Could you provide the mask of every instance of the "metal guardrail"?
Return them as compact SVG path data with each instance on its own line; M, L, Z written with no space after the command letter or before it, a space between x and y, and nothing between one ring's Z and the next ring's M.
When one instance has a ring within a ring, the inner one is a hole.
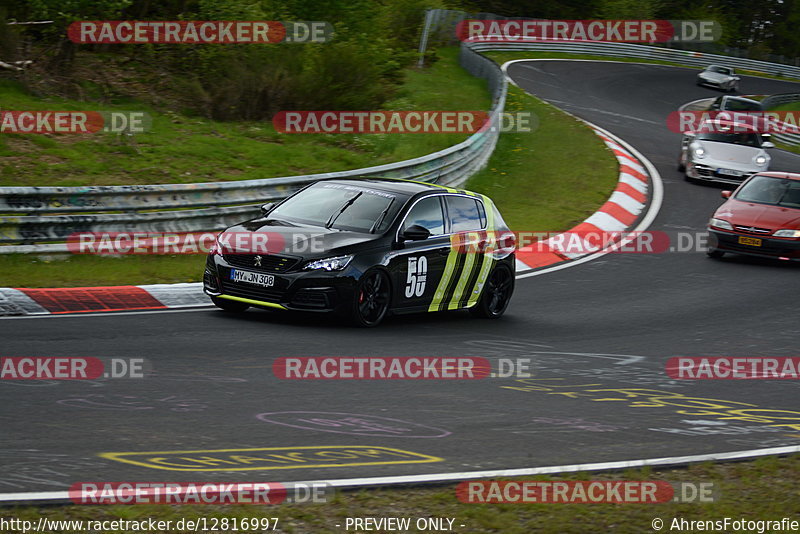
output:
M525 42L521 40L517 42L496 43L475 41L473 46L476 51L507 51L556 52L665 61L690 66L706 66L712 64L721 64L736 68L766 73L772 75L800 79L800 67L763 61L684 50L679 50L655 46L623 43L584 41L558 42Z
M507 51L556 52L666 61L689 66L706 66L710 64L721 64L737 68L762 72L774 75L800 79L800 67L748 59L725 56L626 43L582 42L525 42L505 43L477 42L472 45L475 51ZM800 101L800 94L788 93L770 96L761 101L765 107L791 102ZM800 145L800 134L772 134L775 141L791 145Z
M0 187L0 212L8 215L0 217L0 243L23 246L0 246L0 253L62 251L65 245L39 243L65 240L71 233L117 231L138 232L178 232L219 230L233 223L259 215L258 207L261 203L282 198L312 182L325 178L378 177L410 179L458 187L486 164L496 144L499 134L500 114L504 110L507 86L503 73L495 63L472 50L472 45L461 46L460 63L472 75L488 80L492 100L490 112L491 127L472 135L463 142L443 150L410 160L348 171L232 182L162 185L65 187Z
M800 101L800 93L786 93L767 96L761 102L765 109L769 109L783 104L796 102ZM774 140L788 145L800 145L800 134L776 133L772 135Z

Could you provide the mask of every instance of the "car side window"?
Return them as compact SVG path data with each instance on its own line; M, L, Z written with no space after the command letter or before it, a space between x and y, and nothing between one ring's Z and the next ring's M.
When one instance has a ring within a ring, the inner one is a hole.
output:
M450 231L453 233L458 232L479 230L484 228L486 219L484 208L479 201L473 198L448 195L446 201L450 226Z
M401 232L414 225L418 225L430 231L431 235L440 235L444 233L444 217L439 196L425 197L414 205L408 214L401 229Z

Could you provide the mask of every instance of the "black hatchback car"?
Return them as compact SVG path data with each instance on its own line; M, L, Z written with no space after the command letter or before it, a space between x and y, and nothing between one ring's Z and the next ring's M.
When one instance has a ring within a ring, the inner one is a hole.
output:
M377 326L388 314L468 309L476 316L491 318L502 316L514 291L516 241L491 200L483 195L432 184L390 179L319 180L278 203L262 205L262 216L222 231L207 258L203 288L218 308L236 313L252 307L311 312L335 312L347 317L358 326Z

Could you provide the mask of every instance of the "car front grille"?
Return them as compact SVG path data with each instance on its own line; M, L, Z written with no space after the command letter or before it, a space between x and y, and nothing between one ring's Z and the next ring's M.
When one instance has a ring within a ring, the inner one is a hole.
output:
M239 254L224 254L223 259L232 266L244 268L251 270L275 273L286 272L297 264L299 260L293 257L273 255Z
M245 284L232 282L224 279L221 282L223 294L233 296L255 300L270 302L280 302L283 295L284 291L280 289L266 288Z
M772 232L772 230L764 228L752 227L740 225L734 225L734 229L739 232L756 235L770 235Z

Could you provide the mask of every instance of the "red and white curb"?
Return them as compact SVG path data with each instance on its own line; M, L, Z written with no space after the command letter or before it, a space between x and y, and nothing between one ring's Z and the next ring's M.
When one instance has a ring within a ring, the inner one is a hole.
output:
M175 308L184 308L210 305L209 298L202 292L202 283L159 284L128 286L61 288L43 288L39 289L27 288L0 288L0 316L12 316L49 315L98 312L147 310L161 310Z
M543 244L534 244L522 247L517 252L517 271L524 271L540 268L567 261L571 261L601 251L603 247L588 242L580 237L588 234L603 235L625 232L632 228L647 207L648 195L650 188L650 174L640 160L603 130L593 127L594 131L612 151L619 163L619 177L617 186L605 204L596 212L571 230L545 240ZM565 239L568 234L571 238Z
M0 316L41 316L106 312L145 311L205 307L211 306L210 299L202 292L202 283L140 285L133 286L28 289L0 288ZM663 188L659 174L653 165L629 144L602 128L562 110L560 110L589 125L614 153L620 165L618 185L606 203L595 213L567 233L643 231L652 223L660 208L663 195ZM517 253L517 278L525 278L584 263L609 252L610 248L601 249L588 243L577 254L561 248L555 238L550 238L551 252L537 252L530 246L520 248ZM506 70L509 61L501 67Z
M588 235L607 235L616 233L639 232L645 230L656 216L660 208L663 195L663 187L657 170L646 158L623 140L596 125L559 108L563 112L582 122L591 128L614 154L619 164L619 176L617 186L605 204L596 212L575 227L542 242L521 247L517 251L517 270L523 278L548 271L550 266L566 267L569 262L581 263L609 252L632 238L622 236L621 241L604 246L593 244L580 237ZM547 61L551 59L544 58L533 60L514 60L504 63L501 67L509 83L518 86L507 74L508 66L516 62L535 61Z

